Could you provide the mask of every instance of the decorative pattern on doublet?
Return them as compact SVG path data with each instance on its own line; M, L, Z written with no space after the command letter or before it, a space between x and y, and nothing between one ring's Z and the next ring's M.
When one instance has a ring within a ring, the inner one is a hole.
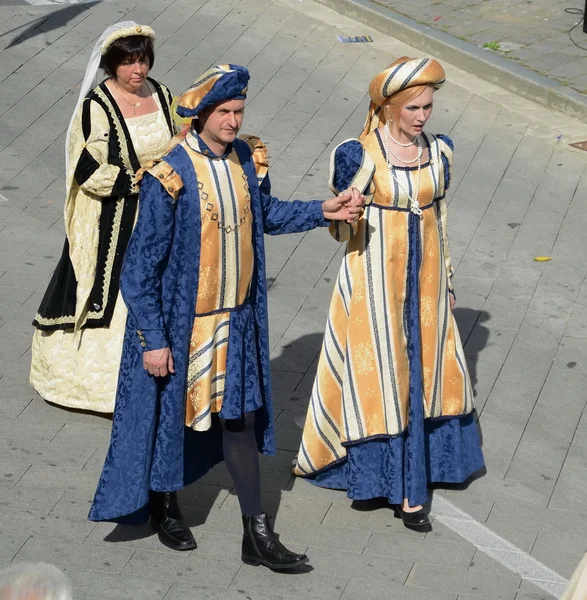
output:
M473 411L473 396L461 342L449 301L451 266L445 227L446 213L445 193L449 180L451 145L442 138L426 136L431 160L422 165L419 199L423 217L419 219L409 211L409 200L402 188L411 192L416 187L417 169L397 167L393 170L401 185L388 172L380 137L377 130L362 141L363 149L374 160L375 170L371 184L374 194L349 241L332 297L323 344L295 474L302 475L313 473L347 456L345 446L373 438L400 436L408 426L410 399L418 388L423 388L423 408L425 418L460 416ZM344 165L366 163L343 156L345 149L339 147L335 153L333 168L344 172ZM421 375L416 376L410 360L409 341L418 340ZM409 276L414 264L416 269L416 286ZM344 190L347 183L338 175L338 187ZM348 176L348 180L357 179L356 166ZM411 314L419 314L419 323L412 322ZM354 141L348 144L351 149L358 144Z
M196 315L190 345L186 415L186 424L199 431L208 430L211 425L211 413L220 412L223 406L224 384L226 378L227 350L231 324L230 312L242 306L249 296L254 264L252 241L252 216L250 208L250 195L246 176L234 150L223 158L211 158L205 154L209 150L201 149L196 135L190 134L183 143L197 174L202 229L198 286L195 310Z

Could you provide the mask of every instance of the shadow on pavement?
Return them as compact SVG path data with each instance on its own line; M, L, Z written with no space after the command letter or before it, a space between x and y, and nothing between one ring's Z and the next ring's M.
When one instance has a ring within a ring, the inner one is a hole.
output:
M457 323L463 344L465 347L465 352L469 374L474 395L476 395L476 389L478 380L477 373L477 365L480 352L484 349L488 342L490 333L488 328L482 325L490 319L490 314L485 311L479 311L474 309L461 307L456 307L453 312L455 319Z
M9 44L6 48L11 48L37 36L51 31L65 25L71 20L80 14L90 9L103 0L95 0L90 2L70 5L50 13L41 16L29 23L12 29L0 35L0 38L6 36L19 30L25 28L23 32L17 35Z
M273 397L276 404L283 406L284 397L289 396L299 400L293 412L293 419L286 431L280 431L281 427L278 418L276 424L277 447L291 451L299 447L313 378L310 369L316 368L314 358L319 354L323 338L323 333L314 333L302 336L284 347L282 353L271 361L273 376ZM488 313L465 308L459 308L454 311L460 330L471 331L475 328L475 352L467 357L473 387L477 383L476 368L479 352L485 345L489 337L489 330L480 324L490 319ZM202 525L208 520L214 501L208 502L209 506L198 506L197 496L200 491L195 487L189 486L181 494L184 498L180 499L186 520L191 527ZM148 524L140 527L119 525L105 537L105 541L116 542L138 540L156 534ZM295 367L297 373L300 365L311 365L302 381L292 389L288 389L280 379L280 374ZM352 507L357 510L364 511L376 510L389 505L385 499L374 499L369 501L353 502ZM290 466L276 461L273 467L270 460L261 467L286 475L290 473ZM280 494L274 492L272 496L276 499L264 508L273 518L279 510ZM478 472L465 484L457 486L444 485L431 487L457 489L465 489L470 482L485 473ZM224 484L216 487L234 492L233 486ZM292 480L282 486L283 490L291 489Z

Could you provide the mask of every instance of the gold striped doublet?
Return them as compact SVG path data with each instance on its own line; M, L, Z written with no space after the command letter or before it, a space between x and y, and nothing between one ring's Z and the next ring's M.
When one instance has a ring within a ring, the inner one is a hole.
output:
M199 278L195 310L196 314L190 344L186 414L186 425L200 431L209 429L211 422L211 413L221 411L226 375L227 350L230 325L230 311L242 305L249 295L254 263L252 240L252 217L250 209L250 196L245 173L234 150L223 158L210 158L200 151L198 140L195 136L189 134L183 144L194 165L198 183L200 202L201 225Z

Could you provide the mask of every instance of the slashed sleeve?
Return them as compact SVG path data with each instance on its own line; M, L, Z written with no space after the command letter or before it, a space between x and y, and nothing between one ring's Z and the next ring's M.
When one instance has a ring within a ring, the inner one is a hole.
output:
M441 189L441 196L439 200L439 217L438 221L439 231L442 241L449 291L454 297L455 295L452 280L454 273L451 262L448 231L448 215L446 194L450 186L454 143L448 136L442 135L437 136L439 147L442 166Z
M352 187L359 189L366 197L365 205L372 200L372 182L375 169L374 162L359 141L355 139L349 139L337 146L331 154L330 164L329 187L333 193L337 194ZM328 230L337 241L347 241L355 236L358 226L358 221L351 224L343 221L332 221Z
M119 165L109 161L109 154L110 124L104 110L97 102L87 97L82 106L80 127L83 137L82 150L76 165L74 176L77 183L81 189L90 194L103 198L115 196L124 196L133 191L133 184L131 176L122 166L122 160Z

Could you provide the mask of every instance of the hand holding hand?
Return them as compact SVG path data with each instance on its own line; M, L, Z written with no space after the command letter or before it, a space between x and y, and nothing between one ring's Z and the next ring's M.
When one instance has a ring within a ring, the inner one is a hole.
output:
M143 354L143 367L151 375L158 377L166 377L169 373L174 374L174 366L172 354L170 348L156 349L158 350L146 351Z
M359 218L363 211L362 207L364 203L364 196L358 189L354 187L349 190L342 192L337 196L329 199L322 203L322 207L325 218L331 220L343 220L349 223L353 223Z

